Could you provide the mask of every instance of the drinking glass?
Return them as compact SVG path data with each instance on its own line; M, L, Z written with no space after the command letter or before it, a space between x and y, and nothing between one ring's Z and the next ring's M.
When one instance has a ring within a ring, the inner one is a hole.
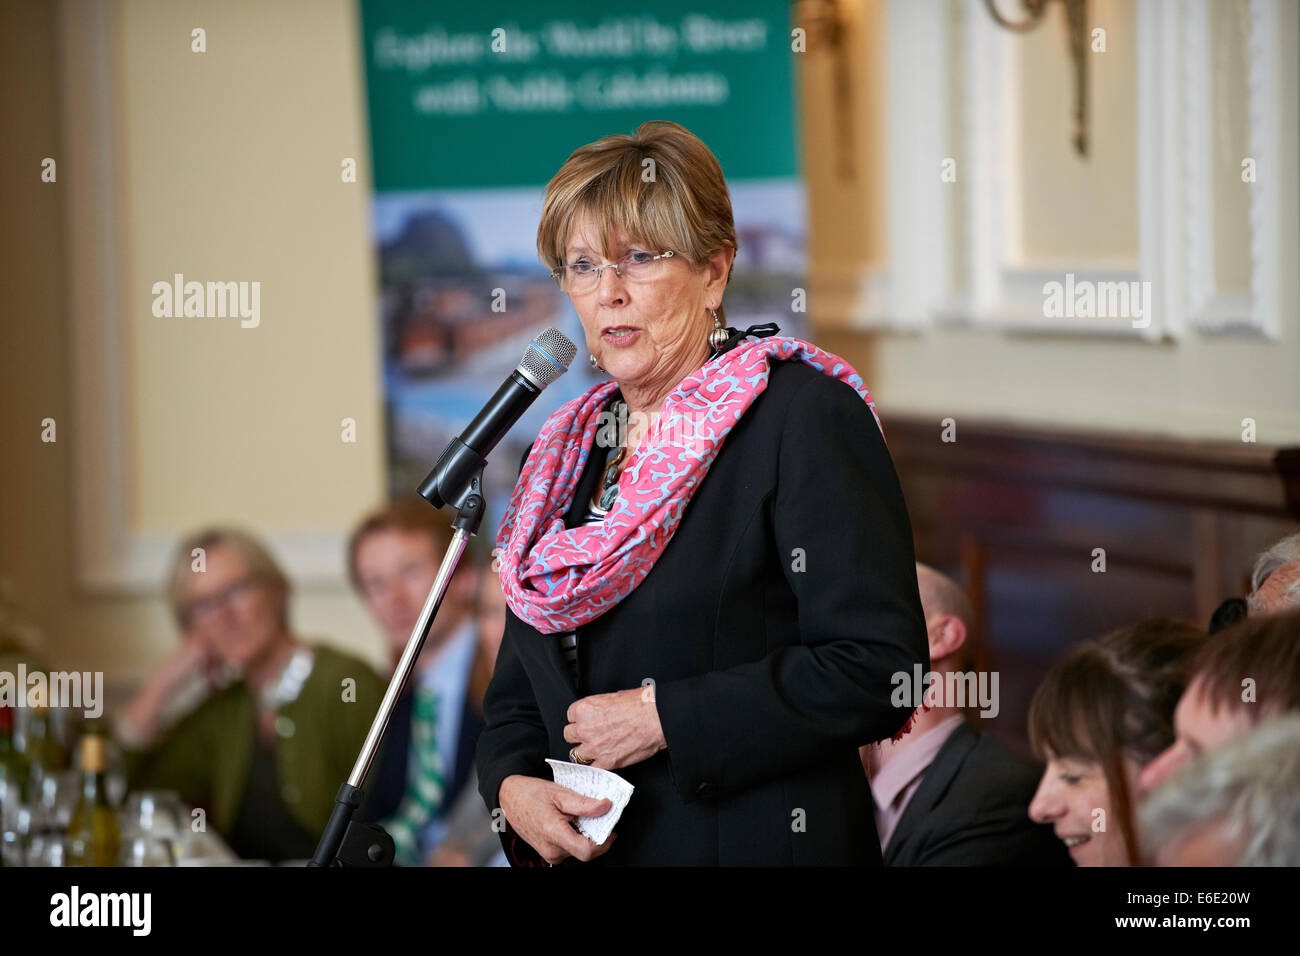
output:
M139 835L124 839L118 865L129 867L148 867L171 866L176 865L176 857L171 839L163 837Z
M78 855L77 841L67 835L59 833L44 833L32 836L27 853L27 865L35 867L63 867L75 865Z

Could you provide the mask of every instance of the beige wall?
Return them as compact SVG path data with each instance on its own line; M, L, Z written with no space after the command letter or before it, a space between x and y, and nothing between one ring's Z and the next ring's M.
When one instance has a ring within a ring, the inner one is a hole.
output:
M376 319L371 287L366 148L353 3L177 3L170 0L131 0L122 6L122 146L125 180L126 303L132 390L131 429L139 478L132 505L136 526L167 532L194 520L196 511L236 516L262 529L306 529L337 526L379 492L383 427L377 395ZM152 285L180 272L193 279L261 281L260 325L244 329L233 319L157 318L151 313ZM339 164L345 156L361 161L360 183L342 183ZM207 28L208 53L191 53L188 37L195 24ZM357 420L358 443L342 442L340 421Z
M235 521L264 534L342 539L361 512L382 500L384 439L368 209L370 190L355 4L348 1L255 3L130 0L114 4L119 183L117 203L124 362L121 371L128 530L167 540L208 521ZM174 643L176 635L157 592L139 595L88 595L77 585L73 488L98 476L75 472L73 394L66 187L38 182L40 157L61 155L57 5L23 1L0 8L4 112L12 136L2 158L7 220L2 250L8 295L3 333L4 377L0 379L5 467L0 478L0 566L43 635L52 666L104 670L110 684L134 680ZM245 329L234 319L154 317L152 286L177 272L196 280L261 282L261 325ZM292 612L298 631L380 661L380 637L341 579L298 588ZM58 420L58 443L41 444L40 421L47 415ZM342 158L358 160L359 183L340 182ZM190 30L206 28L208 53L190 53ZM340 420L356 419L357 442L342 442Z
M817 342L845 356L863 373L886 418L892 412L1014 421L1068 427L1113 429L1174 436L1240 440L1242 418L1255 418L1259 443L1300 444L1300 197L1297 193L1300 140L1296 118L1300 113L1300 4L1279 4L1277 99L1273 116L1280 161L1268 185L1277 199L1277 342L1248 335L1212 335L1189 329L1179 339L1152 343L1138 339L1052 333L1033 335L937 324L912 332L847 332L852 316L818 316L818 284L814 278L809 316L819 327ZM1137 24L1131 0L1104 0L1090 5L1092 24L1108 28L1108 51L1091 62L1093 157L1085 163L1069 154L1072 78L1059 11L1033 33L1020 37L1021 103L1028 119L1018 149L1020 201L1011 204L1023 242L1019 257L1024 264L1085 265L1099 262L1133 266L1137 256L1136 96L1132 91ZM1240 181L1240 158L1251 153L1245 138L1246 57L1234 12L1246 6L1213 2L1207 68L1211 73L1215 229L1213 234L1218 284L1227 291L1248 288L1249 249L1246 189ZM824 165L808 164L812 234L838 235L860 222L879 232L886 213L871 182L858 182L850 195L827 176ZM834 103L824 74L806 65L802 103L806 136L823 138L836 121ZM858 35L848 48L857 78L879 75L879 60L890 55L884 33ZM959 285L965 277L962 182L951 188L953 271ZM884 0L846 0L851 23L888 21ZM880 110L863 136L864 151L887 153L885 110ZM964 117L950 114L947 136L958 142ZM961 0L949 0L949 23L960 30ZM863 257L857 265L864 271L878 259ZM947 87L955 95L963 84L958 76Z

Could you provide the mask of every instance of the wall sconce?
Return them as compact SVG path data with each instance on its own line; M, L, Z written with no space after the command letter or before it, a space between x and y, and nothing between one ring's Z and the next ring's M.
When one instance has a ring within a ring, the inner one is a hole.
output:
M1065 9L1068 44L1075 71L1074 146L1081 157L1088 155L1087 69L1087 0L1061 0ZM1024 33L1036 27L1042 20L1049 0L1020 0L1029 18L1016 22L1011 22L1001 15L996 6L995 0L984 0L992 18L1001 26L1015 32Z

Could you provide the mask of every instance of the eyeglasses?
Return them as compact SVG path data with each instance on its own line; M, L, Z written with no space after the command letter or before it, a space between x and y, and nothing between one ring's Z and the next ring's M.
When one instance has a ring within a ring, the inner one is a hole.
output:
M629 251L616 262L598 266L585 257L554 270L550 274L561 290L570 293L583 293L591 291L598 285L601 273L608 268L613 268L619 277L630 282L641 282L652 281L663 273L667 260L676 254L672 251L666 251L656 255L649 252L634 249Z
M221 607L227 605L233 605L247 597L260 582L254 578L250 577L236 581L224 589L211 595L191 601L183 607L184 619L190 624L209 617Z

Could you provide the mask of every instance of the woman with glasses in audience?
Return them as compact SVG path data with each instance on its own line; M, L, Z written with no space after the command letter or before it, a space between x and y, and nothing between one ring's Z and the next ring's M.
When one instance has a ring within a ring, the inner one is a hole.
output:
M1047 765L1028 813L1036 823L1050 823L1078 866L1132 866L1140 863L1140 844L1134 823L1139 799L1138 778L1144 768L1174 742L1174 711L1186 686L1192 657L1205 640L1205 633L1191 624L1165 619L1153 619L1074 646L1050 671L1032 698L1029 714L1029 734L1034 753Z
M266 549L251 535L232 529L210 529L185 540L176 552L167 584L169 601L184 637L182 646L153 671L118 721L118 736L126 751L130 789L175 789L191 806L205 808L208 821L239 856L274 861L309 858L332 810L338 786L348 777L384 691L384 685L365 662L322 644L308 644L292 631L288 616L289 581Z
M881 865L870 794L857 747L900 731L912 711L891 703L892 677L928 660L908 515L868 390L846 361L767 325L739 331L725 327L722 301L738 246L729 195L718 161L702 142L676 123L652 122L575 150L546 188L538 236L539 253L581 320L591 366L610 375L549 416L528 454L496 539L508 616L478 748L478 780L486 806L504 818L503 844L512 863L591 865ZM553 783L547 758L615 771L635 787L612 835L595 844L571 825L612 806Z

